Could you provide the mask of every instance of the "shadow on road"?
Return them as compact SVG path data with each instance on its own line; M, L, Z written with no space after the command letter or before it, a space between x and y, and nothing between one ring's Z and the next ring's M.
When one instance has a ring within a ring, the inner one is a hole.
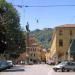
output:
M21 66L15 66L9 69L7 69L1 72L20 72L25 71L25 67Z
M9 69L10 70L5 70L2 72L17 72L26 71L23 69L17 69L13 70Z

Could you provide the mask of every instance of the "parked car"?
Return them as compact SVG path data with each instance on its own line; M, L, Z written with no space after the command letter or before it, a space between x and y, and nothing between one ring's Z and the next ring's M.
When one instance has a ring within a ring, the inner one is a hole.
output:
M31 61L27 64L32 65L33 65L33 62Z
M3 60L0 60L0 71L4 70L8 68L8 65L7 61Z
M8 69L9 68L13 67L13 61L9 60L7 60L8 65Z
M75 71L75 62L71 61L64 61L58 64L53 67L54 71L56 71L61 70L62 72L66 71L70 71L71 70Z
M55 62L52 60L48 60L46 63L49 65L55 65Z

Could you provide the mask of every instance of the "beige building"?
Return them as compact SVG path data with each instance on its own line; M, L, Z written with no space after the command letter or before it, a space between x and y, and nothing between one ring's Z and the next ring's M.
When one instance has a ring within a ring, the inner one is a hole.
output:
M36 63L41 61L41 58L40 60L41 56L40 49L38 48L38 44L37 43L33 43L31 47L29 49L29 61L32 62Z
M42 62L46 62L46 49L43 49L42 47L41 52L41 60Z
M43 47L38 43L37 42L34 36L29 36L28 42L29 40L29 46L28 44L29 48L28 46L27 48L28 60L27 58L28 62L38 63L41 62L45 60L45 52L43 51Z
M29 50L29 59L30 63L31 61L35 63L39 63L43 61L45 61L45 51L43 51L43 49L40 44L36 43L33 43Z
M70 47L72 42L75 38L75 24L67 24L65 25L60 26L56 27L55 27L52 39L51 44L50 54L50 58L56 61L58 61L67 60L69 56Z

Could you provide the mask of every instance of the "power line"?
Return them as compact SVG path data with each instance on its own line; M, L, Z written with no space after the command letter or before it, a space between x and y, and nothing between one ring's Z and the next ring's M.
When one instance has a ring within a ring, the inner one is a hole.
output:
M75 7L75 5L31 5L33 6L27 5L12 5L14 6L21 7L19 8L26 7Z

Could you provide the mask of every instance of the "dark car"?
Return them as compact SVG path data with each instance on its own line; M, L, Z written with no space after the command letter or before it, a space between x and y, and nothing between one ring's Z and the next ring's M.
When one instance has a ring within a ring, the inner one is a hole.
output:
M8 65L7 61L3 60L0 60L0 71L4 70L8 68Z
M32 65L33 65L33 62L30 62L27 64Z

